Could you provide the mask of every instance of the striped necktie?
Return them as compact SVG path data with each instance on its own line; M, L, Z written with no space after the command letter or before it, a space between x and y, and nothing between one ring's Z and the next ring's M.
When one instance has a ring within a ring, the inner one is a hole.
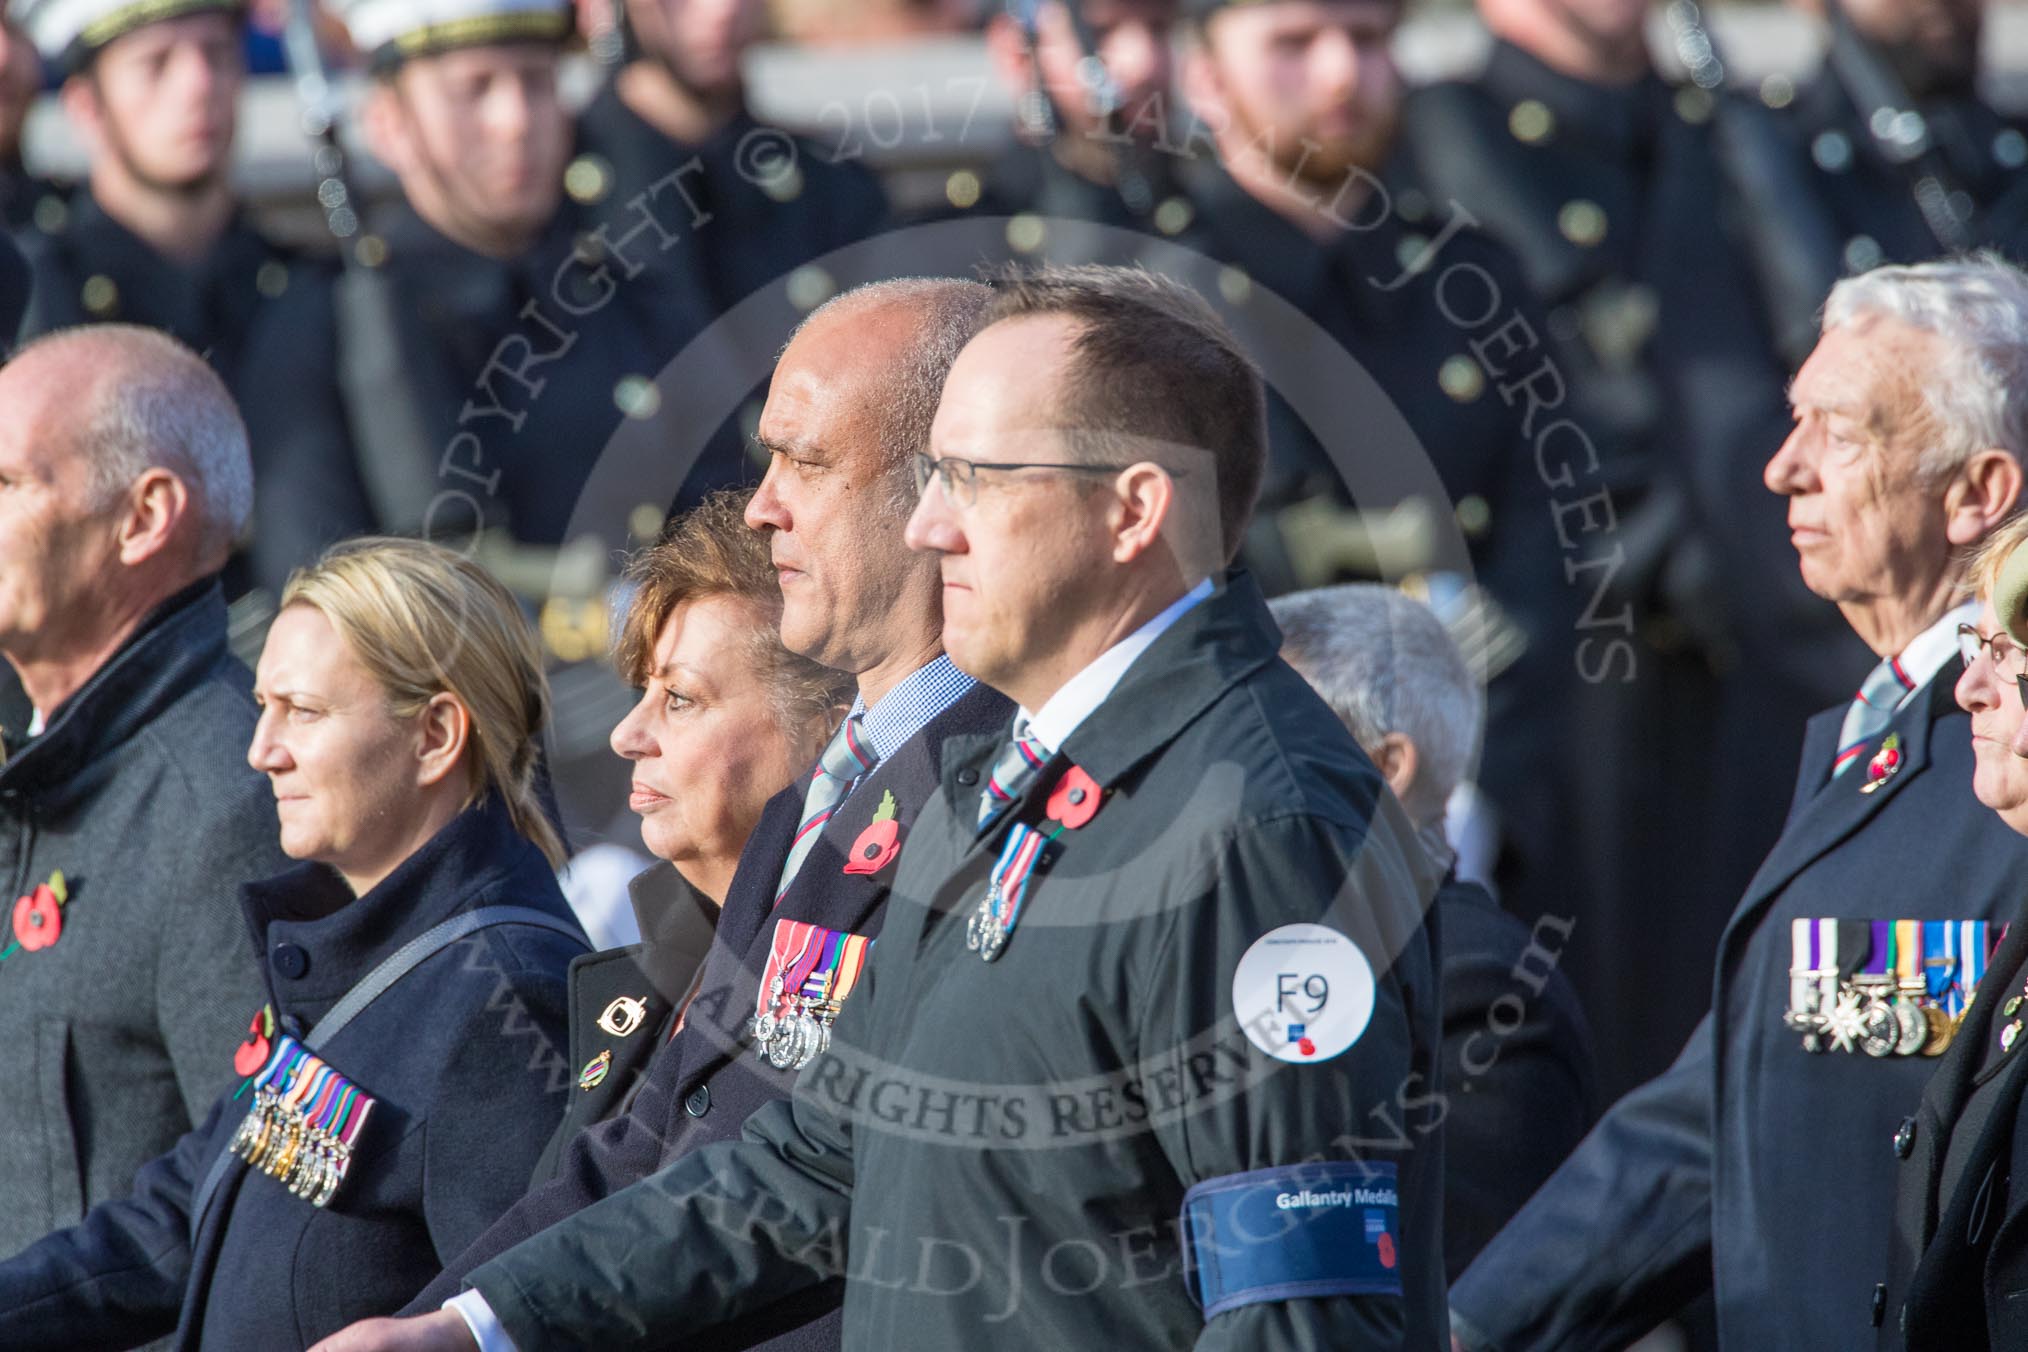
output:
M1841 775L1858 761L1876 736L1888 725L1894 714L1916 687L1894 655L1879 662L1860 688L1842 723L1837 751L1832 770L1833 777Z
M822 753L806 793L803 815L780 876L776 898L777 905L786 893L828 821L859 778L871 770L877 759L871 745L864 737L861 714L846 718Z
M1024 793L1048 757L1040 739L1034 736L1024 721L1015 731L1014 737L995 765L981 794L977 830L983 832L1014 802Z

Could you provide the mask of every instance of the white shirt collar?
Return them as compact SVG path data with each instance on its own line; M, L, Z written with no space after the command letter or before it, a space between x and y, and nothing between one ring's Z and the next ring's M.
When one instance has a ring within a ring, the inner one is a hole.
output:
M1213 592L1212 582L1208 577L1126 638L1115 644L1058 690L1036 714L1022 708L1016 720L1017 728L1024 725L1041 742L1047 753L1053 754L1088 717L1105 702L1135 660L1183 615Z
M1958 653L1957 629L1960 623L1977 623L1980 605L1974 600L1967 600L1951 610L1912 640L1895 658L1911 694L1927 685L1949 659Z
M26 731L26 736L32 738L40 735L46 729L46 723L43 711L39 708L32 708L31 719Z

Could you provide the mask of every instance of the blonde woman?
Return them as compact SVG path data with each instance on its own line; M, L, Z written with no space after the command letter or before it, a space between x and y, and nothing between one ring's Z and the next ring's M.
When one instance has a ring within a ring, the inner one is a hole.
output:
M289 581L255 676L261 714L247 758L268 776L276 797L282 847L300 866L241 891L245 917L269 986L232 1067L241 1084L169 1153L142 1168L132 1190L0 1265L0 1345L13 1349L136 1346L174 1331L175 1347L220 1352L304 1346L362 1316L397 1309L518 1196L571 1088L564 1056L565 967L584 945L553 877L562 849L532 790L548 699L535 641L510 595L477 567L436 545L365 539L339 547Z

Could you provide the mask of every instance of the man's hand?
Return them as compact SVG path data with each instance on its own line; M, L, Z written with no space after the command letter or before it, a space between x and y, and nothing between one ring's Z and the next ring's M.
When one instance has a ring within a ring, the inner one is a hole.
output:
M478 1352L478 1346L463 1318L452 1309L406 1319L372 1319L355 1324L316 1344L309 1352Z

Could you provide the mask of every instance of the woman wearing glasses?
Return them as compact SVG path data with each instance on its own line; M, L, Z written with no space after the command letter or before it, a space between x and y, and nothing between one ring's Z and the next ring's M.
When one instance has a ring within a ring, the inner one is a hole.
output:
M2028 1348L2028 1171L2028 1114L2020 1110L2028 1079L2028 924L2018 914L1995 952L1920 1104L1892 1138L1891 1149L1902 1161L1884 1301L1876 1301L1889 1346L1911 1349ZM1965 669L1955 688L1958 702L1971 716L1975 797L2017 832L2028 836L2028 519L2018 516L1988 539L1970 570L1980 603L1978 620L1958 627Z

